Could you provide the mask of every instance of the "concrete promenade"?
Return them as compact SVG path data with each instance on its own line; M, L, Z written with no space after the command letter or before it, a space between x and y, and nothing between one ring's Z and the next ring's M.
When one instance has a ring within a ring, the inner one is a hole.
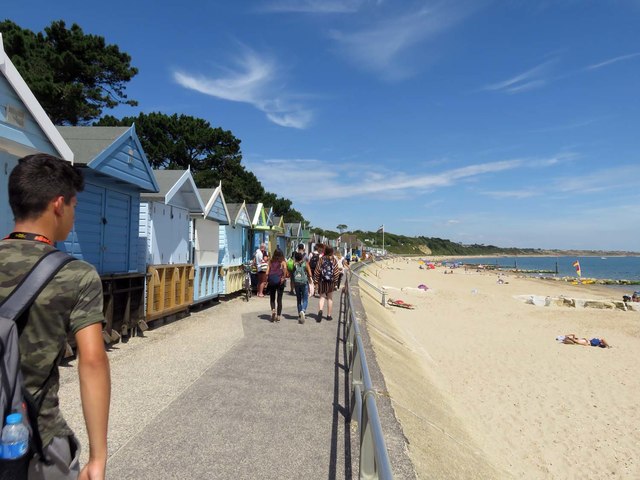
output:
M143 336L113 346L109 353L113 386L110 422L107 479L311 479L358 478L358 453L357 424L346 422L349 393L345 377L342 327L339 321L339 292L335 293L333 321L316 322L317 299L310 299L306 324L299 326L294 298L286 288L284 296L283 318L280 323L270 323L269 299L253 297L248 303L239 298L225 300L168 324L156 325ZM85 447L87 443L79 399L76 360L61 371L61 403L64 415ZM406 457L404 439L391 410L383 405L381 411L391 454L396 478L412 478L412 468ZM81 459L86 462L89 450L85 448Z

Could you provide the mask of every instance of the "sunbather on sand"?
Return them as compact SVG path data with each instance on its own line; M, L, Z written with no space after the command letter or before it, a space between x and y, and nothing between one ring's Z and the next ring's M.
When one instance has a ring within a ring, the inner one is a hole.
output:
M571 344L587 346L591 346L605 348L610 348L610 346L604 338L595 338L589 339L582 337L578 337L574 334L568 334L566 335L557 337L558 341L560 341L565 344Z

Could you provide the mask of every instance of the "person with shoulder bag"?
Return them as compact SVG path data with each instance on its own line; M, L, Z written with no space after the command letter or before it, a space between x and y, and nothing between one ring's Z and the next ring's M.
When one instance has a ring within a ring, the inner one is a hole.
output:
M284 291L286 279L289 276L286 262L283 254L281 250L276 249L268 265L266 273L270 299L271 313L271 322L280 322L282 309L282 299Z
M34 398L39 398L35 423L42 447L40 452L31 451L28 467L28 479L100 480L105 478L107 454L107 433L111 386L109 364L102 335L103 309L103 293L101 280L93 266L81 260L74 260L62 265L38 294L16 324L25 322L18 339L20 368L25 391ZM53 242L65 240L73 228L78 194L85 187L81 171L62 160L47 154L35 154L22 158L9 176L9 201L15 220L14 232L0 242L0 303L4 307L15 298L12 294L35 265L58 253ZM58 400L59 380L59 364L64 354L67 335L72 333L76 340L81 400L89 442L89 461L80 469L80 445L61 413ZM17 474L8 478L21 478Z
M332 320L332 309L333 303L332 296L333 292L336 288L340 272L336 259L333 254L333 248L328 246L324 249L324 254L319 260L314 273L314 279L319 297L319 309L317 318L317 322L321 322L323 315L323 309L326 299L327 307L327 320Z
M310 281L312 281L312 273L309 264L305 261L303 252L297 251L294 256L295 261L292 276L292 282L295 286L299 323L302 324L305 322L305 314L308 304Z

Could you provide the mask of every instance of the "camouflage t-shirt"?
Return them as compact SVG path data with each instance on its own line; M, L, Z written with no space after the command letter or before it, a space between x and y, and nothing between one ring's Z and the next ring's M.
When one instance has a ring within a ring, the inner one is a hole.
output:
M30 309L27 323L20 337L19 345L22 371L26 388L37 398L56 361L65 347L68 332L75 333L89 325L103 321L103 298L102 283L94 267L85 262L76 260L66 264L40 294ZM30 270L37 260L46 252L54 250L52 246L41 242L24 240L1 240L0 245L0 301L4 300ZM52 385L45 397L38 419L38 423L43 445L48 445L54 437L72 434L59 409L59 372L56 364L53 373Z

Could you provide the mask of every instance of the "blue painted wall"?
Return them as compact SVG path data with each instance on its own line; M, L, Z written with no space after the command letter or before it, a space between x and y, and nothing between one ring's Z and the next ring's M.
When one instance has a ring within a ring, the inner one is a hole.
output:
M0 144L6 144L4 148L0 148L0 238L6 236L13 228L13 217L8 200L8 177L15 166L19 157L25 155L38 152L47 153L58 156L59 155L42 130L39 125L3 75L0 73ZM7 115L7 106L11 107L22 114L23 124L22 126L10 121Z
M83 169L85 180L85 190L78 195L78 203L74 228L65 242L60 243L59 247L69 253L94 265L100 275L134 272L144 273L146 269L144 263L140 264L141 255L139 253L140 242L137 233L139 229L139 191L136 186L123 184L112 178L101 175L89 169Z
M60 156L48 139L39 125L18 96L4 76L0 74L0 105L4 108L0 108L0 138L5 138L17 144L25 146L34 153L38 152L49 153L53 155ZM24 122L23 126L13 124L8 122L6 105L17 108L23 114Z
M158 191L157 185L152 171L144 154L143 150L135 133L135 129L132 127L123 136L115 140L113 144L99 155L98 157L90 162L88 166L93 170L121 180L125 182L139 187L140 189L152 192Z

